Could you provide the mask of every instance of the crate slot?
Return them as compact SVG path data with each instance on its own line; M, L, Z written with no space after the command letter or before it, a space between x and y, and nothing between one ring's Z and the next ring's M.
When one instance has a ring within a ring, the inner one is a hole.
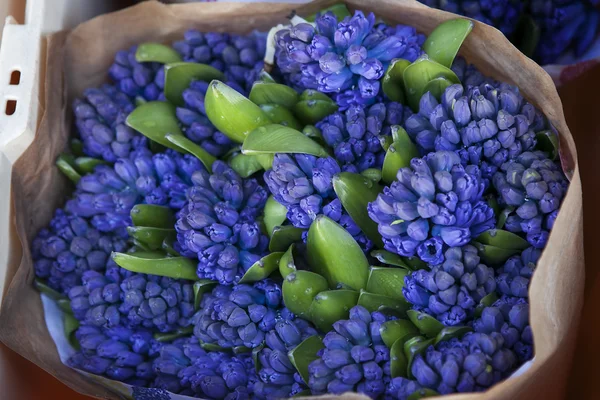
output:
M5 109L5 113L8 117L9 116L13 115L16 111L17 104L17 100L7 100L6 103Z
M21 77L21 71L19 70L13 70L11 73L9 83L11 85L19 85Z

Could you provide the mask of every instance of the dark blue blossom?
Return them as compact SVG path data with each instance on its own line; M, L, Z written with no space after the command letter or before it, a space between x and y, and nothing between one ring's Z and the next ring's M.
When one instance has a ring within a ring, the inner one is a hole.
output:
M525 152L503 164L500 171L496 172L493 177L493 184L500 196L499 201L502 205L515 208L515 212L507 218L504 229L514 232L522 232L526 234L527 241L536 248L541 249L546 245L548 237L558 213L560 204L566 193L568 186L568 182L559 165L548 158L546 154L540 151Z
M542 64L560 62L561 56L573 49L574 57L582 57L597 37L600 16L600 12L597 7L599 3L595 0L585 0L581 1L571 0L532 0L529 5L530 13L540 29L540 42L536 49L535 58Z
M169 394L166 390L162 389L154 388L146 388L134 386L132 389L132 395L134 400L170 400L171 398Z
M431 7L472 18L484 23L495 27L508 37L514 32L517 26L517 22L522 14L526 2L519 0L480 0L476 1L470 0L418 0Z
M114 162L119 158L127 158L134 150L147 147L147 139L124 124L127 116L135 107L128 97L112 85L105 85L98 89L87 89L84 93L83 98L76 99L73 104L73 110L75 118L75 125L83 143L83 151L87 156L104 159L109 162Z
M182 95L185 105L184 107L177 107L176 112L177 117L182 126L182 130L189 139L198 144L209 153L216 157L222 156L231 149L233 144L229 138L215 128L206 116L204 105L204 99L209 83L204 81L193 81L188 88L184 90ZM227 83L231 85L232 81Z
M254 179L243 179L224 162L218 161L212 165L213 175L208 174L205 170L194 173L192 177L193 187L188 190L187 201L178 214L178 219L175 226L177 233L177 249L186 256L197 256L199 261L197 271L199 278L214 279L223 284L234 284L243 276L244 272L264 255L268 245L268 237L262 233L256 218L260 215L268 197L266 190Z
M164 96L163 91L165 78L164 65L157 62L138 62L135 57L137 46L133 46L128 50L122 50L116 53L114 61L108 71L109 77L113 80L120 91L134 100L138 97L146 101L164 100Z
M422 389L422 387L416 381L401 377L394 377L388 384L386 388L386 398L397 400L408 400L409 396L415 392Z
M407 301L413 305L413 309L423 311L431 315L447 326L462 325L473 316L473 312L483 297L493 292L496 288L493 269L481 263L476 248L470 245L462 247L449 248L445 253L445 261L440 265L432 266L430 270L423 269L415 271L405 277L405 285L402 292Z
M326 12L316 18L315 27L304 22L278 32L275 39L276 47L276 62L288 83L300 90L309 89L317 89L323 93L343 94L346 102L355 97L357 104L365 105L376 99L380 93L380 80L392 59L401 58L414 62L422 53L421 46L425 39L424 35L417 34L414 28L401 25L395 27L375 23L375 17L372 13L366 16L359 10L339 22L333 12Z
M190 325L190 319L194 313L194 295L192 282L153 275L134 273L118 274L115 280L114 273L106 274L95 271L85 271L82 277L82 285L71 288L68 294L75 317L87 325L110 328L121 325L134 328L140 326L154 331L165 332L170 332Z
M518 358L520 364L530 360L533 356L533 337L531 328L529 322L529 305L527 300L522 298L504 296L495 302L491 307L487 307L483 310L480 318L474 321L473 326L475 331L487 334L500 333L504 339L504 346L512 350Z
M391 136L391 126L402 124L410 112L408 108L404 108L401 104L393 102L378 103L366 108L359 106L352 106L344 112L337 112L320 121L316 126L321 129L323 139L333 150L335 159L341 164L344 171L355 172L361 172L369 168L376 168L381 169L385 156L385 151L380 143L381 136Z
M504 84L491 85L486 83L479 86L465 87L461 85L451 85L442 93L441 104L429 91L421 98L419 112L409 117L406 122L406 130L423 152L446 150L458 151L465 165L479 165L485 178L490 178L503 163L534 147L536 143L536 133L544 128L544 120L542 115L518 93L518 89Z
M398 171L396 180L381 193L376 200L368 205L369 216L377 223L384 242L385 249L403 256L417 256L422 260L433 265L441 264L444 260L444 250L448 247L460 247L465 245L473 238L496 225L493 209L483 200L484 181L477 166L471 165L463 167L459 155L450 151L438 151L423 158L412 159L410 168L403 168Z
M265 334L265 347L258 352L258 357L260 368L254 390L256 398L268 400L286 398L293 396L306 389L306 384L304 383L289 359L288 352L292 350L308 337L318 333L305 319L283 319L276 323L274 328Z
M189 30L184 33L184 40L175 42L173 46L181 55L185 61L207 64L225 73L226 80L237 82L241 93L248 93L263 67L264 63L263 59L266 51L266 33L255 31L247 35L239 35L216 32L203 33L196 30Z
M274 158L272 169L265 172L264 177L265 182L276 200L287 208L287 218L293 226L300 228L307 229L318 215L323 214L340 224L352 235L366 252L372 247L372 242L368 239L343 208L333 189L333 176L342 171L336 160L331 157L321 158L304 154L287 154L277 153Z
M181 208L185 202L185 192L192 183L191 176L195 171L204 171L204 168L198 159L190 155L182 155L172 150L152 155L149 150L137 152L134 157L119 159L113 166L103 165L98 166L93 173L83 176L77 185L77 189L72 199L67 202L65 209L70 214L91 218L92 225L102 232L115 232L123 237L127 237L126 227L131 225L130 211L133 206L140 203L168 206L175 209Z
M482 391L505 378L512 372L517 365L517 358L514 352L505 347L505 341L501 333L493 332L489 334L469 332L461 339L454 338L448 341L443 341L434 346L429 346L424 353L416 355L411 366L411 371L416 380L422 387L431 389L443 394Z
M324 348L316 354L320 357L309 364L308 370L309 374L308 385L314 395L327 393L334 394L339 394L350 391L364 394L374 399L384 394L386 390L386 384L390 379L390 350L384 344L379 332L380 325L390 319L380 312L369 313L363 306L355 306L350 311L349 319L335 322L333 326L334 330L327 333L323 340Z
M499 83L493 79L485 76L479 71L475 65L467 63L467 61L462 57L458 56L455 59L451 67L452 71L456 74L462 84L467 88L473 86L479 86L485 83L492 85L498 85Z
M210 293L204 294L200 305L200 309L193 318L194 334L201 342L219 345L224 348L243 346L250 348L254 348L260 345L265 338L265 334L275 328L277 320L291 318L291 313L285 309L282 311L281 285L269 280L265 280L252 284L238 284L233 287L229 286L219 285Z
M530 247L518 255L509 258L505 263L503 267L498 270L496 279L498 292L505 295L524 298L528 298L528 289L532 275L538 260L541 255L541 250L534 247Z
M93 326L81 325L74 335L82 348L68 360L67 364L72 367L80 369L89 373L102 376L136 386L149 386L156 376L152 366L152 359L157 356L162 344L154 340L150 332L142 329L129 329L122 326L117 326L110 329L104 329Z
M83 275L88 271L96 271L103 272L107 267L116 266L110 257L112 251L124 251L128 245L124 240L116 236L104 234L90 224L89 220L76 216L70 216L61 209L57 209L54 217L47 228L41 230L33 241L31 250L34 263L35 275L47 281L48 285L61 293L66 293L73 287L81 284Z

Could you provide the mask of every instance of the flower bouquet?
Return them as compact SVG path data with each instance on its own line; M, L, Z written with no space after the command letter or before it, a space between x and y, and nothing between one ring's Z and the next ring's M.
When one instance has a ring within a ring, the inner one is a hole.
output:
M91 20L69 33L49 37L45 113L33 144L15 166L13 186L17 232L24 255L13 276L0 315L0 336L8 345L77 390L96 397L147 399L266 399L355 393L375 399L411 399L456 393L483 392L481 398L527 398L531 393L560 395L564 387L582 300L583 272L581 225L581 191L574 147L551 79L496 31L484 25L411 2L348 2L346 6L324 1L293 9L288 5L195 4L166 6L150 2Z

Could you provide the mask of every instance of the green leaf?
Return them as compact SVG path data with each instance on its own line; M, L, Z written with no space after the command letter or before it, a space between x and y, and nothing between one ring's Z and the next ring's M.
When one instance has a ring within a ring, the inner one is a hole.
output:
M230 159L229 162L230 167L243 178L247 178L259 171L264 169L259 161L257 156L253 155L237 154Z
M325 148L329 147L328 146L324 139L322 135L321 130L313 125L305 125L303 129L302 128L302 133L306 136L310 138Z
M277 226L281 225L286 221L287 217L287 208L281 204L271 195L267 200L263 212L263 221L266 227L269 237L271 237L273 233L273 229Z
M204 294L212 291L214 287L218 284L218 282L206 279L201 279L193 283L195 284L193 285L194 297L194 306L197 311L200 307L201 301Z
M177 134L167 133L165 137L167 141L191 154L195 156L205 167L209 172L212 172L212 165L217 159L205 150L199 145L193 142L185 136Z
M521 252L519 249L505 249L494 246L484 244L477 242L471 242L471 244L477 248L479 255L484 263L490 266L499 266L505 263L508 258Z
M333 176L333 184L334 190L344 208L348 213L352 219L371 241L378 247L383 247L383 242L379 233L377 224L369 217L367 209L368 204L376 200L379 193L383 192L383 187L377 184L371 180L361 175L348 172L342 172Z
M405 69L403 76L406 89L406 94L409 105L414 112L418 112L419 104L422 95L426 93L425 88L430 81L440 77L444 77L454 84L459 84L460 81L454 72L450 69L430 59L425 55L419 58Z
M439 102L442 95L446 88L452 85L451 81L443 77L439 77L431 80L432 81L428 82L424 89L424 93L430 92Z
M379 183L381 181L382 177L382 172L380 169L374 168L369 168L363 171L362 170L361 175L375 183Z
M521 237L509 231L496 229L491 229L478 236L475 240L480 243L493 246L504 249L509 249L524 250L530 247L529 243Z
M39 278L35 278L33 282L34 288L41 293L46 295L53 300L56 301L63 299L69 299L57 291L48 286L44 281Z
M149 253L145 253L138 252L129 254L113 252L111 256L117 265L123 268L133 272L149 274L169 277L179 279L197 280L197 276L196 271L197 267L197 263L190 259L185 257L178 257L156 258L149 257Z
M381 87L386 96L393 101L405 104L405 89L403 75L406 68L411 64L408 60L402 59L395 59L390 64L385 73L381 83Z
M149 227L133 227L129 226L131 227L127 227L127 231L132 238L144 244L151 250L157 250L162 248L162 244L165 238L170 234L174 232L174 229L168 229Z
M266 170L271 169L274 159L274 155L276 154L270 154L267 153L263 154L258 154L255 156L265 171Z
M189 326L191 327L179 328L172 332L168 333L154 333L154 339L159 342L170 342L174 340L182 337L191 335L193 332L193 326Z
M473 329L467 326L456 326L452 327L444 327L438 334L435 338L434 345L435 345L442 341L447 341L453 338L462 338L467 332L471 332Z
M406 357L408 362L407 369L407 377L410 379L414 379L411 369L413 360L415 356L423 352L431 345L432 345L435 339L434 338L428 339L421 336L416 336L404 343L404 353Z
M245 273L240 280L239 283L249 283L256 282L263 279L267 278L271 273L278 269L281 256L285 253L281 252L275 252L267 255L263 257L252 265Z
M262 82L273 83L277 83L273 77L267 72L263 69L259 72L258 80Z
M389 252L385 250L374 250L369 254L383 264L395 266L403 268L409 268L409 266L405 263L404 258L396 254Z
M260 127L250 132L244 141L242 148L243 154L280 153L301 153L314 155L320 157L326 157L329 155L323 147L297 130L281 125L272 124Z
M63 153L57 159L56 164L60 171L75 184L77 184L81 178L81 176L75 168L75 164L73 156L69 154Z
M299 228L294 227L291 225L284 225L282 226L277 226L273 228L272 233L269 244L269 251L274 252L282 252L287 250L292 243L298 242L302 240L302 233L306 230Z
M144 243L136 239L132 239L134 247L135 245L136 251L138 251L151 252L152 250Z
M176 240L176 236L174 232L171 234L167 235L163 241L162 246L161 246L163 251L167 254L171 256L177 257L181 256L177 250L173 246Z
M428 37L422 48L431 59L446 67L450 68L462 44L474 27L474 22L470 20L462 18L458 18L443 22L434 29Z
M293 111L297 118L306 125L307 124L311 124L313 125L320 121L327 116L334 113L338 110L338 106L333 100L329 99L330 100L303 100L298 102L294 107Z
M398 170L410 166L410 161L414 158L419 156L419 152L416 146L412 141L405 130L401 127L396 125L391 128L394 139L393 143L389 147L386 153L382 170L382 178L385 183L390 184L396 180Z
M71 303L69 299L57 299L56 302L60 309L64 312L68 314L73 314L73 311L71 307Z
M80 325L79 321L71 314L64 314L63 316L64 332L65 336L68 340L72 347L79 351L80 346L75 334Z
M406 341L411 338L418 335L419 331L410 321L401 319L387 321L382 324L379 329L384 344L390 348L399 340L402 340L402 347Z
M141 62L156 62L164 64L174 63L182 61L178 52L169 46L158 43L153 43L149 42L138 45L135 55L136 61Z
M307 315L311 304L316 295L328 289L327 280L320 275L309 271L299 270L287 275L283 282L282 289L282 295L284 303L289 310L299 316Z
M420 311L414 310L407 311L407 315L411 321L419 330L422 334L429 338L432 338L438 335L439 331L440 333L445 326L433 317L426 313Z
M407 400L418 400L422 398L433 397L438 396L441 394L434 390L427 388L422 388L414 392L409 396L408 396Z
M414 255L413 257L404 257L403 259L406 264L410 269L415 270L424 269L429 268L428 264L424 262Z
M496 292L494 291L483 297L477 306L474 312L475 318L479 318L481 315L484 309L491 306L498 300L498 296Z
M507 219L510 215L516 209L512 206L508 206L507 208L498 213L498 221L496 227L496 229L501 229L503 228L505 224Z
M76 138L72 138L70 142L70 149L72 154L76 157L82 157L84 156L83 147L83 143L80 139Z
M332 331L332 326L336 321L348 319L350 309L358 303L359 293L355 291L340 289L338 290L327 290L319 293L313 300L309 308L308 313L309 318L321 332L326 332Z
M559 150L559 142L558 135L550 130L546 130L536 133L536 141L537 139L536 149L542 150L548 154L551 160L556 160L558 156Z
M394 342L390 349L390 373L392 378L399 377L407 377L408 360L404 352L404 340L400 338L395 342Z
M411 305L404 300L399 300L383 295L362 291L361 291L358 302L358 305L365 307L370 312L381 311L379 310L386 309L392 311L400 315L404 315Z
M290 110L281 105L275 104L263 104L259 106L267 115L271 122L275 124L278 124L289 127L293 129L298 130L302 129L302 126L295 117Z
M351 235L341 226L324 215L319 215L312 223L309 229L307 243L307 250L309 262L312 269L327 279L330 288L349 288L357 291L366 288L369 271L369 264L361 248Z
M305 383L308 383L309 376L308 371L308 367L310 363L318 358L317 353L320 350L324 348L322 340L319 336L314 335L307 338L292 350L288 352L288 354L290 361L294 366L302 378Z
M209 85L205 98L205 111L207 116L213 125L233 141L241 144L249 133L259 127L272 124L265 112L257 105L230 87L218 80L213 80Z
M531 16L531 15L523 13L519 19L515 31L511 36L511 42L525 55L530 58L533 58L541 36L541 30L539 26Z
M200 347L206 351L209 352L231 352L232 348L226 348L222 347L215 343L209 343L201 342L200 340Z
M213 80L222 80L225 78L223 73L215 68L209 65L191 62L175 62L166 65L164 69L165 73L164 92L166 99L176 106L184 106L183 93L189 86L192 82L197 80L209 82Z
M295 245L291 244L284 254L282 256L279 263L279 270L282 277L285 278L291 273L293 273L297 270L294 259L294 253Z
M399 300L405 300L402 294L402 290L404 286L404 277L409 273L408 269L384 267L371 267L367 284L366 291L369 292L387 296Z
M132 219L133 225L143 227L150 227L168 229L173 229L176 221L173 212L167 207L149 204L138 204L133 206L130 213Z
M265 344L261 343L260 345L252 349L252 357L255 368L255 371L258 376L258 374L261 368L261 365L259 355L259 354L263 348L264 349Z
M253 84L248 98L253 102L258 105L273 104L280 105L287 109L292 109L299 100L299 94L292 88L282 84L257 81Z
M330 10L336 17L338 21L342 21L345 17L353 15L349 11L345 4L341 3L337 3L329 7L327 7L321 10L316 14L311 15L305 18L307 21L311 22L315 21L318 14L324 14Z
M107 163L102 160L90 157L79 157L74 160L75 168L79 173L84 174L88 174L93 172L97 165L104 165Z
M299 100L302 101L314 100L331 101L331 98L324 93L314 89L305 89L300 96Z
M151 101L143 104L139 106L130 113L126 120L126 124L133 129L139 132L151 140L171 149L182 152L180 147L167 140L166 135L170 133L176 135L183 137L175 111L175 107L169 103L160 101Z

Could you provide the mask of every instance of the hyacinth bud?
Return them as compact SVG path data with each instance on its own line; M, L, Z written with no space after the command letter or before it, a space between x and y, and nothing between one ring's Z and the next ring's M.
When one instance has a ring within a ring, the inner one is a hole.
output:
M125 94L131 99L140 97L147 101L164 100L163 90L164 88L164 68L163 64L155 62L137 62L136 57L137 45L127 50L122 50L117 53L113 63L109 69L109 76L113 80L120 91Z
M361 172L369 168L382 168L385 151L380 142L380 137L391 135L391 126L402 124L408 111L399 103L391 102L389 103L377 103L365 109L354 105L344 112L337 112L320 121L316 126L321 130L324 140L334 151L335 157L345 171L351 169Z
M447 394L457 392L465 392L482 391L508 376L517 366L517 358L514 352L505 347L505 343L501 334L497 333L486 334L469 332L461 339L454 338L447 341L443 341L434 346L430 346L424 353L416 355L411 366L411 371L419 385L436 391L441 394Z
M473 327L475 331L487 334L500 333L504 339L504 346L512 350L518 358L520 363L528 362L533 356L533 338L531 328L529 324L529 305L526 299L516 297L504 296L495 302L492 306L484 308L480 317L473 322Z
M414 29L404 26L391 27L384 24L375 24L375 17L372 13L366 16L360 11L356 11L353 16L340 21L332 12L321 13L315 20L316 29L307 24L298 24L290 28L278 32L276 39L276 62L283 73L286 83L301 91L305 89L317 89L322 92L333 94L342 110L354 105L362 106L373 103L377 99L381 97L379 80L383 75L390 61L397 58L403 58L413 62L422 52L421 47L425 36L417 34Z
M541 250L534 247L530 247L522 252L521 255L514 256L509 258L501 269L498 270L498 274L496 278L498 292L508 296L527 298L529 285L534 269L541 254Z
M463 167L457 154L449 151L437 151L421 159L413 159L410 168L403 168L398 171L397 180L387 187L368 207L369 217L378 224L379 231L383 238L385 249L403 256L417 256L431 265L440 265L444 260L444 250L449 247L461 247L483 232L493 227L495 218L493 211L482 198L485 183L478 168L472 165Z
M255 31L247 35L237 35L212 32L205 33L194 30L189 30L184 33L184 39L173 43L173 48L180 54L184 61L200 63L209 65L223 72L230 86L234 87L242 93L248 93L253 84L258 78L259 74L263 67L263 60L266 48L266 33ZM307 37L311 31L301 28L296 29L299 37Z
M336 394L352 391L364 394L375 399L386 391L386 382L390 380L389 371L390 354L389 349L384 345L379 332L379 327L390 318L379 312L370 313L361 306L355 306L350 311L350 316L348 320L341 320L333 324L334 330L326 334L323 340L325 348L318 353L319 357L308 365L309 379L308 385L313 394L329 393ZM376 335L371 334L376 331Z
M493 175L493 184L500 195L501 204L515 207L515 213L508 218L505 228L512 232L524 232L529 243L539 250L544 247L561 202L567 191L568 183L559 166L547 158L546 154L540 151L525 152L514 159L501 165L501 170Z
M193 318L194 334L198 339L205 343L213 343L225 348L231 348L241 346L252 348L259 346L265 339L266 333L275 328L275 324L281 316L279 310L281 303L281 287L273 282L268 280L259 282L253 285L239 284L231 288L226 286L219 285L210 293L203 296L200 309Z
M177 247L179 252L187 256L197 256L199 261L197 272L199 277L217 280L223 284L231 284L237 282L259 257L267 250L268 238L261 233L256 219L262 211L268 196L266 190L253 179L243 179L223 162L218 161L213 164L212 176L203 170L196 171L192 176L193 187L187 191L187 202L180 211L175 226L177 233Z
M445 261L440 265L432 266L430 270L418 270L405 277L405 284L402 290L404 298L412 304L412 308L429 314L437 319L446 326L462 325L472 316L475 309L482 299L496 290L496 283L494 279L494 270L481 263L476 248L470 245L462 247L449 248L445 253Z

